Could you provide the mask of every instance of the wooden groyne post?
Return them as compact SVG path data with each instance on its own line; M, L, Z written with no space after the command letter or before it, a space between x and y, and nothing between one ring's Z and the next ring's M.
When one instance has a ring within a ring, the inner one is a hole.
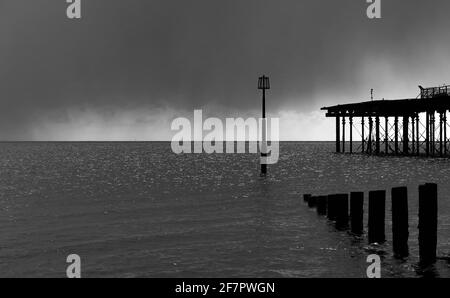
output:
M327 209L328 207L327 214L327 218L330 220L336 220L337 215L336 200L338 195L334 194L330 195L328 195L327 200Z
M409 252L408 245L409 232L408 215L408 196L406 187L398 187L392 189L391 195L392 211L392 223L393 245L394 256L401 258L408 256Z
M438 191L437 184L428 183L419 187L419 253L420 261L419 265L423 268L435 263L437 259L437 235L438 213ZM409 249L408 244L409 230L408 192L407 187L396 187L391 189L392 225L392 238L394 256L398 258L403 258L409 255ZM317 211L319 215L323 215L327 214L328 220L335 221L337 230L347 229L349 216L348 212L349 204L349 194L333 194L326 196L312 196L309 194L305 194L304 199L310 207L317 207ZM370 244L386 242L385 227L386 190L369 191L369 197L368 240ZM362 235L364 228L363 220L364 214L364 192L352 192L350 195L350 206L351 232L356 235Z
M338 194L336 197L336 226L339 228L344 228L348 227L348 218L349 220L348 209L349 205L348 198L348 194Z
M309 194L304 194L303 196L304 202L306 202L307 203L311 197L313 195Z
M425 266L434 263L436 260L437 238L437 224L438 212L437 189L437 184L426 184L419 186L419 246L420 264Z
M362 192L352 192L350 196L350 208L351 228L351 232L358 235L362 234L364 229L363 224L364 193Z
M382 190L378 191L373 191L369 192L369 215L368 226L369 230L368 233L369 243L383 243L385 240L385 209L386 191Z
M313 196L311 196L308 201L308 207L312 208L315 207L316 207L317 203L317 197Z
M320 215L326 215L327 213L327 196L320 196L318 197L317 198L317 213Z

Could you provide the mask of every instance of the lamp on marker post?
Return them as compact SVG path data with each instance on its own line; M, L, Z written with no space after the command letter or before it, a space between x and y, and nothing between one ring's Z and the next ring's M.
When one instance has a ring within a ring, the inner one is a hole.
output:
M269 89L270 89L270 85L269 78L264 75L258 79L258 89L263 91L262 92L262 137L260 149L261 153L261 174L266 174L267 172L267 164L263 161L263 157L267 157L267 153L266 132L266 123L265 102L265 91Z

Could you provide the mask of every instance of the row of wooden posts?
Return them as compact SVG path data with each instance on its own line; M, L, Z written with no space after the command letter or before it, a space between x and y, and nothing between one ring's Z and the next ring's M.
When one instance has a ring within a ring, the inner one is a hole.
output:
M350 195L350 214L349 211L349 194L336 194L325 196L313 196L309 194L304 194L304 199L311 208L316 208L319 215L324 215L330 220L335 221L337 229L344 229L349 228L349 220L351 232L357 235L362 235L364 231L363 217L364 213L364 192L352 192ZM419 186L419 247L420 263L424 265L433 264L436 260L438 207L437 190L437 184L426 184ZM399 258L407 257L409 253L408 243L409 233L408 210L408 194L407 187L399 187L391 189L392 225L392 239L394 255ZM386 191L369 191L368 230L368 237L369 243L382 243L386 241L385 230L385 221Z

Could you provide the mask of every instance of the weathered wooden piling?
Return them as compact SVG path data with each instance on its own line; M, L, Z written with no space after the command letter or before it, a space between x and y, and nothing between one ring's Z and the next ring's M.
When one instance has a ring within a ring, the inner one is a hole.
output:
M351 229L352 233L357 234L362 234L364 229L363 224L363 213L364 197L364 193L362 192L352 192L350 196L350 211L351 225Z
M348 209L349 205L348 198L348 194L340 194L336 196L336 226L339 228L344 228L348 227L348 218L349 220Z
M434 263L436 260L437 236L437 222L438 212L437 189L437 184L427 184L419 186L419 247L420 263L423 265L428 265Z
M317 197L317 213L320 215L326 215L327 213L327 197L325 196L321 196Z
M392 223L393 245L394 256L401 258L409 255L408 246L409 231L408 216L408 202L407 187L398 187L392 189L391 195L392 211Z
M310 198L312 195L310 194L304 194L303 196L304 202L308 202Z
M379 191L373 191L369 192L369 215L368 226L369 230L368 233L369 243L381 243L385 241L385 207L386 191L383 190Z
M327 216L329 220L336 220L337 213L336 206L336 201L337 195L335 194L331 194L333 195L328 195L327 200Z
M316 207L317 203L317 197L313 196L311 196L308 201L308 207L312 208Z

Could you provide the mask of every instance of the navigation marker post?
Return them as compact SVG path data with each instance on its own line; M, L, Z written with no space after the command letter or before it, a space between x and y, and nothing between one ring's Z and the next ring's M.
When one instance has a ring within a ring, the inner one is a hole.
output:
M269 89L270 89L270 85L269 78L264 75L261 77L259 77L258 84L258 89L263 91L262 92L262 127L261 129L262 133L260 145L261 159L260 157L261 170L261 174L264 174L263 175L267 173L267 165L266 160L268 155L267 150L267 142L266 138L267 136L266 128L267 128L266 124L265 101L265 91Z

